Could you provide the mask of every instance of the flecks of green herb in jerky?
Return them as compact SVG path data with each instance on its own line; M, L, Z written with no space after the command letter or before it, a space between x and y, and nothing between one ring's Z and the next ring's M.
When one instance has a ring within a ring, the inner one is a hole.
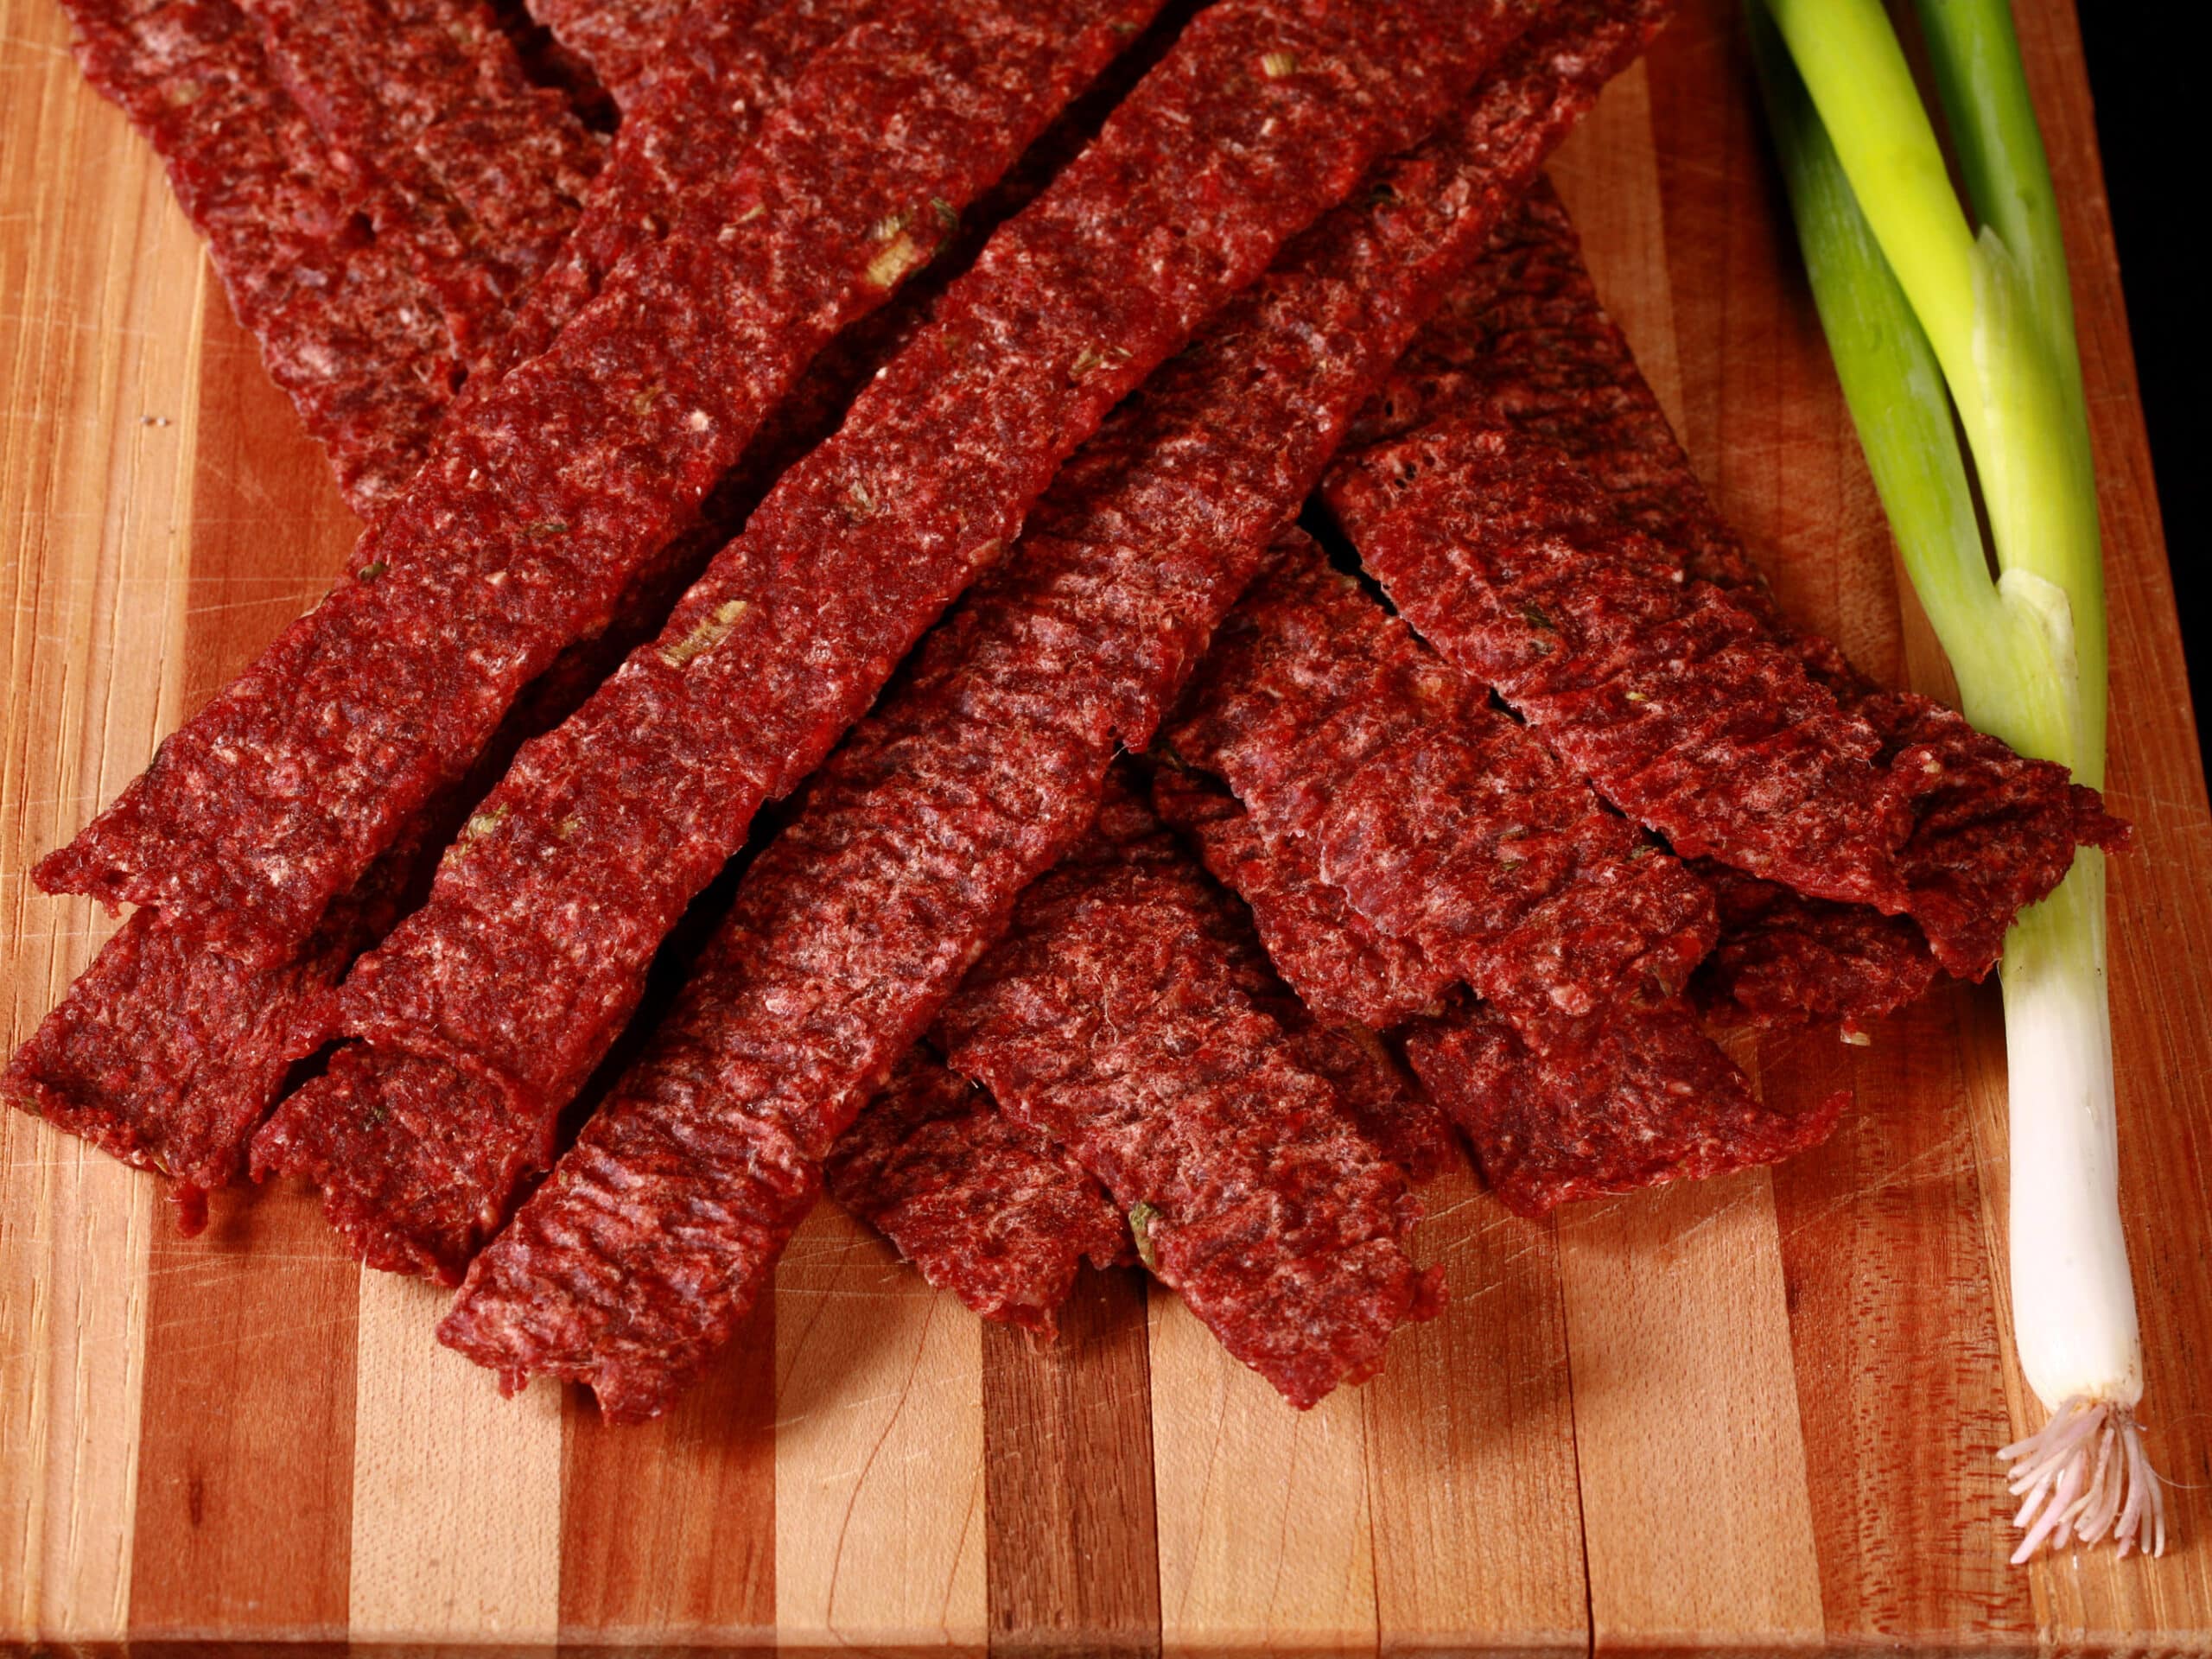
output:
M1866 899L1916 918L1951 970L1976 976L1993 961L2010 917L2063 874L2075 836L2101 842L2114 824L2055 767L2022 760L1929 699L1877 690L1826 640L1783 619L1741 545L1698 482L1618 330L1602 311L1562 207L1540 190L1480 267L1462 281L1363 417L1363 437L1377 454L1430 429L1471 423L1509 436L1532 456L1522 482L1549 475L1541 449L1564 455L1598 485L1618 518L1680 559L1692 582L1675 584L1679 608L1702 613L1703 629L1677 629L1694 644L1690 675L1711 688L1743 687L1745 666L1766 664L1700 773L1694 757L1698 702L1661 692L1669 677L1612 663L1589 671L1617 676L1610 692L1569 694L1553 712L1589 723L1618 767L1633 766L1649 751L1669 756L1642 782L1671 790L1714 830L1743 811L1741 777L1724 779L1725 762L1759 730L1747 709L1815 709L1773 654L1797 661L1854 729L1840 747L1870 753L1859 817L1881 824L1856 885L1815 868L1829 856L1820 836L1803 849L1785 842L1789 814L1818 818L1819 732L1840 729L1826 715L1785 735L1769 735L1754 795L1784 830L1766 844L1770 824L1748 823L1749 841L1719 855L1834 899ZM1850 851L1852 813L1840 810L1833 827ZM1889 1002L1892 990L1868 985L1866 1008ZM1663 658L1669 634L1643 619ZM1884 853L1903 815L1906 837ZM1716 588L1728 596L1724 605L1699 598Z
M664 1408L752 1303L810 1192L806 1166L884 1078L976 953L997 935L1020 887L1058 856L1088 823L1116 739L1141 745L1212 629L1307 490L1347 416L1395 354L1440 285L1466 258L1604 80L1630 58L1664 8L1635 0L1578 0L1529 37L1438 139L1386 168L1408 190L1403 210L1363 197L1313 227L1065 467L1015 554L925 645L915 670L815 781L800 818L746 875L734 918L645 1054L548 1183L480 1260L441 1336L513 1385L536 1372L588 1382L612 1414L645 1417ZM671 1138L713 1150L677 1179L658 1154ZM795 1036L784 1011L795 1005L841 1011ZM727 1224L696 1225L704 1203L728 1207ZM709 1073L725 1081L703 1096L686 1079Z
M737 167L738 188L779 207L728 238L677 234L632 259L546 353L517 366L483 401L448 423L435 457L372 536L360 557L390 567L375 584L347 583L285 632L239 682L167 741L153 766L78 842L40 867L48 884L196 912L215 929L297 939L440 786L464 772L515 694L566 644L606 626L637 569L665 547L822 340L882 298L865 280L865 227L901 201L965 200L998 174L1120 42L1104 19L1146 12L1148 0L1065 0L1055 6L971 5L931 0L864 25L811 59L798 86ZM880 144L883 122L854 120L855 109L899 110L904 142ZM520 528L550 517L572 524L567 537L530 538ZM664 393L644 413L632 404L646 385Z
M363 182L365 214L378 241L404 251L418 276L440 296L454 349L467 362L569 232L580 197L604 156L605 140L576 120L561 93L533 86L489 6L476 0L239 0L259 26L273 63L347 172Z
M756 199L732 207L716 186L734 180L732 161L753 142L763 117L785 102L810 55L831 43L868 13L870 1L704 0L680 16L635 20L669 33L668 47L652 74L624 90L626 113L606 166L585 197L577 223L548 269L472 365L473 385L481 388L517 363L546 350L565 323L594 297L618 264L684 225L694 233L717 234L727 221L741 228L766 216L768 204Z
M1233 967L1201 916L1211 902L1208 880L1124 783L1110 782L1096 831L1020 899L1010 933L981 959L939 1020L949 1063L990 1089L1006 1112L1068 1147L1125 1205L1153 1207L1143 1232L1149 1264L1230 1351L1301 1408L1381 1368L1387 1338L1399 1325L1433 1316L1443 1302L1440 1274L1415 1268L1407 1246L1416 1208L1402 1174L1361 1130L1331 1084L1299 1065L1282 1029L1230 984Z
M561 731L527 749L494 798L518 809L496 836L445 868L430 902L362 965L343 995L344 1030L382 1046L459 1048L552 1113L589 1074L636 999L659 938L741 842L757 805L792 788L866 707L924 628L999 555L1063 460L1127 392L1325 207L1348 192L1377 147L1453 97L1440 30L1470 78L1499 33L1493 11L1458 10L1447 28L1421 0L1354 19L1332 7L1286 20L1274 0L1208 10L1049 190L996 233L972 270L947 291L932 321L861 395L835 436L787 474L676 610L660 644L637 653ZM1333 47L1332 75L1300 78L1259 97L1223 94L1204 69L1258 30L1288 28ZM668 650L737 598L748 603L742 647L707 652L673 668ZM456 1227L465 1235L511 1201L512 1192L455 1196ZM1103 341L1118 346L1077 385L1045 370ZM537 964L532 996L501 993L518 957ZM549 826L582 808L582 832L556 840ZM536 1135L515 1125L518 1182ZM857 485L875 506L857 522L849 510ZM1211 219L1189 221L1193 199L1222 203ZM870 245L884 247L881 214L862 228Z
M1224 778L1267 843L1301 840L1318 874L1383 936L1414 944L1423 957L1510 1008L1585 1014L1652 990L1670 995L1711 948L1717 925L1710 894L1670 856L1637 857L1643 838L1523 728L1491 709L1482 689L1422 646L1408 630L1309 550L1291 551L1239 604L1194 685L1169 741L1179 755ZM1327 983L1300 986L1324 1007L1338 1006L1339 992Z

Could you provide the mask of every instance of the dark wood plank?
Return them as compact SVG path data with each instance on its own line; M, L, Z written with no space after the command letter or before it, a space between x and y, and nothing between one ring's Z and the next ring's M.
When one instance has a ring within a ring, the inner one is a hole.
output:
M354 1400L354 1332L358 1271L305 1192L250 1190L214 1194L212 1226L198 1239L180 1238L169 1205L158 1205L147 1287L147 1331L130 1616L133 1639L200 1636L343 1640L347 1619ZM222 683L327 584L358 531L321 462L211 281L205 288L188 583L181 667L186 709Z
M1085 1267L1061 1316L1058 1341L1041 1344L1010 1327L987 1326L984 1338L985 1507L990 1651L1003 1656L1154 1655L1160 1651L1160 1586L1156 1545L1146 1288L1135 1270L1100 1271Z
M579 1389L564 1402L559 1616L563 1651L609 1651L645 1641L660 1649L766 1649L773 1646L775 1623L774 1344L772 1299L765 1299L702 1382L664 1418L641 1427L611 1427Z

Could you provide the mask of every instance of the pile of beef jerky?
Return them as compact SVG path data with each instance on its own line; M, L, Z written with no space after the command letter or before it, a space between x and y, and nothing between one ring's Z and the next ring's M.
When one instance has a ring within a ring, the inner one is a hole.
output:
M1048 1334L1081 1262L1142 1261L1235 1354L1300 1407L1379 1369L1392 1330L1438 1311L1446 1287L1413 1257L1414 1190L1468 1146L1492 1192L1515 1211L1772 1161L1821 1140L1846 1103L1772 1113L1708 1033L1717 1024L1834 1021L1849 1036L1946 976L1986 976L2013 914L2123 829L2056 767L2021 759L1929 700L1882 690L1783 616L1699 483L1592 284L1542 162L1666 17L1656 0L541 0L534 20L461 0L67 0L86 73L153 141L245 325L367 526L347 572L36 878L137 911L8 1067L6 1099L174 1181L187 1213L244 1176L305 1178L362 1260L461 1287L439 1336L516 1387L537 1374L587 1382L618 1421L656 1416L732 1334L825 1187L982 1315ZM568 1145L563 1125L644 1001L648 970L693 901L745 852L729 909Z

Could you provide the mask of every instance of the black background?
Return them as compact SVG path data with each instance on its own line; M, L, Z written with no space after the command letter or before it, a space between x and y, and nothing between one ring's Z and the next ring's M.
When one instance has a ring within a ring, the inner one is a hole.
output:
M2142 390L2167 545L2187 651L2202 748L2212 696L2212 584L2196 556L2209 459L2193 454L2186 434L2188 402L2202 385L2207 321L2198 303L2209 286L2202 276L2202 228L2191 229L2212 149L2202 139L2205 93L2186 83L2194 54L2164 25L2165 9L2080 0L2079 9L2136 362ZM2115 723L2126 722L2127 712L2115 709Z

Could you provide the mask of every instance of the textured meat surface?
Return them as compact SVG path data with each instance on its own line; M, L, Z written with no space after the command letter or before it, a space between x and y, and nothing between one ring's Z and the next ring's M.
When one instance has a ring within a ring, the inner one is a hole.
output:
M1693 996L1707 1015L1722 1022L1777 1027L1834 1018L1849 1032L1916 999L1931 986L1938 969L1923 933L1907 918L1885 916L1871 907L1809 898L1716 861L1700 861L1695 869L1716 898L1720 921L1720 941L1692 979Z
M1993 963L2011 917L2062 877L2077 840L2103 845L2121 831L2093 798L2079 801L2061 768L2021 758L1929 698L1873 688L1828 641L1793 626L1780 614L1741 544L1698 480L1618 330L1601 308L1564 209L1541 188L1478 268L1456 288L1361 419L1357 441L1377 451L1456 420L1512 432L1565 457L1597 483L1623 521L1679 558L1691 580L1725 591L1769 641L1789 653L1875 738L1871 765L1906 800L1909 819L1878 903L1918 921L1948 970L1977 978ZM1908 986L1869 984L1869 1008L1901 1000ZM1866 925L1837 911L1837 925L1863 933ZM1835 899L1854 896L1815 886L1806 890ZM1788 873L1770 866L1759 873L1794 880Z
M1651 845L1527 731L1490 707L1482 688L1444 662L1311 549L1292 550L1255 584L1231 616L1168 736L1178 755L1224 779L1268 842L1303 839L1319 880L1337 888L1379 934L1412 944L1424 958L1510 1008L1588 1014L1648 990L1671 995L1711 947L1717 927L1709 894L1676 861ZM1326 1007L1348 1000L1325 982L1307 991Z
M343 1031L379 1046L447 1058L475 1084L457 1110L514 1147L513 1173L499 1192L454 1191L454 1229L423 1247L442 1267L474 1247L479 1211L501 1210L541 1140L532 1116L555 1113L588 1076L634 1007L653 952L689 902L739 847L758 805L793 788L866 708L925 627L1011 542L1059 464L1130 386L1172 352L1414 118L1390 93L1420 30L1422 70L1406 76L1408 101L1441 114L1454 89L1433 79L1439 20L1415 3L1382 29L1370 13L1289 16L1256 2L1206 12L1044 195L995 233L972 270L948 290L931 322L862 393L836 436L787 474L682 601L658 640L640 649L564 727L528 747L473 821L480 830L446 858L429 903L356 968L341 995ZM1273 78L1281 95L1224 96L1224 79L1270 48L1330 70ZM1452 20L1465 75L1494 48L1495 20L1484 14ZM279 1116L283 1137L310 1136L311 1096ZM1218 204L1202 221L1179 222L1192 200Z
M1249 813L1224 785L1202 774L1162 768L1154 778L1154 803L1164 819L1192 840L1209 871L1249 905L1268 957L1308 1006L1324 1014L1383 1030L1438 1006L1459 976L1431 961L1414 943L1389 934L1354 910L1342 892L1317 878L1311 848L1294 840L1272 849Z
M1089 824L1116 739L1141 745L1210 632L1310 486L1346 418L1381 376L1456 263L1465 261L1557 138L1656 22L1657 7L1615 3L1561 9L1557 35L1530 41L1433 143L1391 168L1400 185L1363 194L1307 233L1192 347L1155 375L1061 475L1014 555L924 646L907 677L811 785L804 811L741 882L736 914L644 1058L511 1228L479 1259L443 1336L512 1384L537 1372L589 1382L618 1415L659 1411L753 1302L784 1241L752 1225L776 1210L793 1156L819 1155L882 1080L1006 919L1022 886L1062 855ZM659 1161L656 1149L673 1137L761 1148L772 1178L744 1195L729 1227L700 1224L709 1198L757 1179L735 1152L693 1174ZM818 1010L796 1034L785 1010Z
M1139 5L995 8L943 1L859 29L817 59L734 172L730 202L752 198L712 236L672 236L628 264L548 353L517 366L484 402L446 425L436 454L370 537L358 574L279 638L249 671L164 744L153 766L73 844L40 867L48 884L203 914L213 928L298 939L436 791L466 770L517 692L566 644L607 624L639 566L667 545L812 353L842 321L871 308L943 236L931 200L961 206L1008 164L1121 40L1110 26ZM854 109L897 110L894 143Z
M1902 909L1906 900L1896 855L1910 828L1910 798L1926 779L1919 755L1878 766L1879 734L1846 710L1761 624L1755 612L1710 584L1687 579L1674 551L1632 530L1562 451L1461 410L1403 435L1340 457L1326 486L1330 505L1400 610L1438 651L1477 682L1497 690L1554 750L1630 817L1665 835L1683 856L1713 855L1818 896Z
M951 1291L978 1315L1052 1337L1057 1308L1066 1300L1083 1258L1103 1268L1135 1259L1127 1222L1094 1177L1047 1138L999 1112L990 1097L922 1050L914 1052L836 1144L824 1166L830 1194L887 1236L931 1285Z
M1571 1018L1512 1024L1487 1005L1471 1005L1422 1024L1408 1038L1408 1055L1426 1088L1466 1134L1490 1186L1516 1212L1537 1217L1560 1203L1777 1162L1826 1139L1849 1096L1840 1091L1799 1116L1772 1113L1758 1102L1738 1069L1703 1036L1684 1006L1656 1007L1641 1019Z
M1095 833L1023 898L1008 935L978 963L939 1020L950 1064L991 1089L1005 1111L1071 1148L1136 1216L1140 1249L1153 1272L1178 1290L1226 1348L1301 1408L1378 1370L1391 1331L1440 1310L1441 1274L1414 1266L1406 1243L1416 1210L1402 1175L1358 1128L1331 1084L1297 1064L1280 1026L1227 984L1232 964L1200 920L1205 878L1132 791L1110 785Z
M460 372L435 295L416 275L404 251L381 243L365 228L361 184L331 163L310 121L276 79L253 22L226 0L69 0L78 60L92 85L120 106L154 145L184 212L204 237L237 320L257 341L264 364L326 453L349 504L373 518L413 473L454 395Z
M626 118L647 87L681 21L697 11L684 0L532 0L528 9L534 18L550 29L562 45L580 57L623 108ZM766 10L750 0L741 0L742 10Z
M468 362L529 281L542 270L575 220L576 204L603 156L604 139L582 126L559 92L533 86L488 5L471 0L239 0L257 24L276 74L314 123L335 162L360 186L364 207L378 242L401 251L442 302L448 333L461 361Z
M686 217L702 222L716 213L714 185L732 176L732 161L752 143L766 114L785 100L808 57L842 35L868 12L863 0L705 0L686 11L650 81L632 98L607 163L586 196L573 230L545 270L471 365L479 385L494 384L508 367L547 349L567 321L594 298L621 261L660 241Z

